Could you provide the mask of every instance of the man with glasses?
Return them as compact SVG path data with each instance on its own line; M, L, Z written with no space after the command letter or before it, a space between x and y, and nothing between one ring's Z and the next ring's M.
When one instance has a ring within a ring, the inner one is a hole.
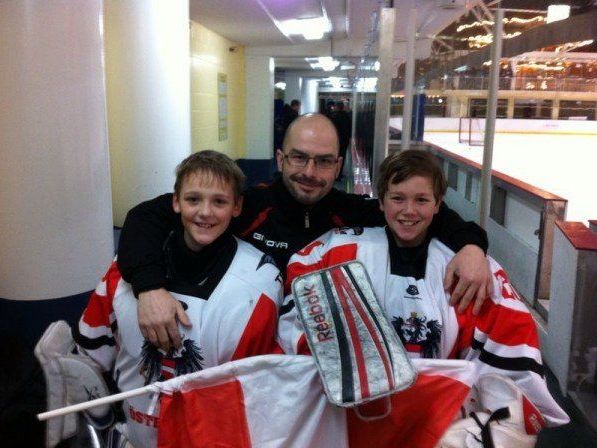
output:
M291 256L332 228L380 226L385 224L384 217L379 208L377 200L343 192L332 187L341 167L336 129L330 120L321 114L307 114L293 121L286 133L282 149L276 152L277 165L281 174L272 184L264 187L253 187L245 191L243 210L230 226L234 234L271 256L282 272ZM170 232L180 225L180 218L173 212L171 195L164 195L134 207L127 216L122 230L119 247L118 265L124 279L131 284L139 300L138 314L142 333L151 342L164 348L181 345L176 319L183 323L189 322L183 309L164 289L166 274L162 257L162 246ZM454 212L444 206L433 220L429 232L457 253L447 270L445 287L453 287L453 302L460 300L460 309L476 298L475 309L479 308L491 285L491 279L484 253L487 248L486 233L474 223L465 222Z

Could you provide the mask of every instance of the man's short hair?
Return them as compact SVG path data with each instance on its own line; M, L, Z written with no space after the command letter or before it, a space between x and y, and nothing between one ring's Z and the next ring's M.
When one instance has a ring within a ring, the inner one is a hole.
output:
M193 154L184 159L176 168L176 180L174 186L174 193L179 196L185 179L192 174L198 173L212 176L219 181L231 186L236 200L242 196L246 177L236 163L230 158L224 154L211 150L204 150Z
M291 107L296 106L300 106L301 102L299 100L295 99L293 99L290 104Z
M389 155L381 164L377 185L378 197L382 201L389 188L390 184L397 184L417 175L430 179L432 183L435 200L440 201L445 195L447 188L447 184L442 170L435 156L426 151L420 150L406 150Z

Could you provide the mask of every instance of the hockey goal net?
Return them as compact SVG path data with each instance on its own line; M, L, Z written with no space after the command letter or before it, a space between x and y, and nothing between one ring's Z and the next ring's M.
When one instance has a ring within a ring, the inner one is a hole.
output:
M484 146L485 123L485 119L473 117L461 117L459 120L459 128L458 135L459 143L464 143L473 146Z

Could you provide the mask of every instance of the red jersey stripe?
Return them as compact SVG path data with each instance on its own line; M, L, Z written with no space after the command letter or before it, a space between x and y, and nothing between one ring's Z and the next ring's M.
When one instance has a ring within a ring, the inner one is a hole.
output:
M332 248L326 253L320 261L312 264L303 264L299 262L295 262L288 265L287 272L287 278L285 286L285 292L287 295L290 291L290 286L293 279L304 274L311 273L317 270L356 259L357 245L353 243Z
M274 352L275 348L275 337L277 325L277 312L275 304L271 299L264 294L262 294L259 299L240 339L236 349L232 356L231 361L257 355L269 354Z
M82 317L83 322L91 327L109 327L110 325L109 317L113 311L111 300L106 296L99 295L94 292L91 296L87 306Z
M457 315L458 324L460 328L456 345L450 354L450 358L457 357L463 350L471 347L475 328L484 333L495 342L507 346L525 345L539 349L539 341L532 316L527 312L523 312L502 306L489 299L485 301L479 316L473 316L471 305L467 308L465 312ZM508 325L503 325L503 322L508 322ZM516 327L516 331L511 330Z

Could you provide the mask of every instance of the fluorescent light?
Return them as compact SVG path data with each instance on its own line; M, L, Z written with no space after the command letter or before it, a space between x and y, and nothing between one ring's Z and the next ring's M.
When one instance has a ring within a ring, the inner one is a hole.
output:
M570 15L570 5L560 4L556 4L554 5L549 5L548 8L547 19L547 23L551 23L557 21L567 19Z
M468 68L467 64L462 66L458 67L453 70L460 73L461 72L462 72L466 71Z
M332 71L339 65L339 61L335 60L331 57L321 57L317 58L304 58L310 64L311 68L316 69L322 69L325 71Z
M345 65L341 65L340 69L343 70L352 70L356 68L354 64L343 64Z
M342 82L343 78L337 77L331 77L327 78L329 83L331 84L332 88L340 89L342 86Z
M284 90L286 89L286 83L284 82L277 82L276 84L275 82L275 87L279 89Z
M293 19L279 22L278 28L287 36L302 34L306 40L315 40L323 38L324 34L331 31L331 24L327 17L315 17L317 18L301 19Z

